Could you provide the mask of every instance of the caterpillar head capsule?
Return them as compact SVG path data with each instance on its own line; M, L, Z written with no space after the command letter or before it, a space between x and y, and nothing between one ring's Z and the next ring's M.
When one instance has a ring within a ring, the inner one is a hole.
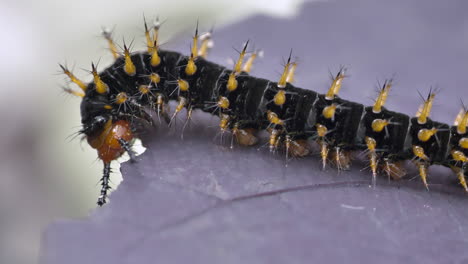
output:
M87 135L87 140L91 147L97 150L99 158L105 162L103 163L109 163L114 160L118 158L126 151L122 143L123 141L130 142L134 138L129 121L123 120L111 121L113 120L108 120L105 124L103 128L90 135Z

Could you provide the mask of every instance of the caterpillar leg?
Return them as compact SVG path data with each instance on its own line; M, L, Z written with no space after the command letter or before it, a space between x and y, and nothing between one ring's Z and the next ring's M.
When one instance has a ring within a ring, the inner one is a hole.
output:
M384 159L383 164L381 168L385 173L388 177L388 179L399 180L403 178L406 174L406 170L403 167L402 163L400 162L394 162L387 159Z
M258 138L254 135L256 131L256 130L252 128L241 128L235 127L232 129L233 137L234 138L235 138L237 143L242 146L250 146L254 145L258 142Z
M97 204L100 206L102 206L108 201L106 200L107 196L107 191L112 188L109 185L110 174L111 172L110 162L104 162L103 176L102 177L100 181L101 181L101 190L100 195L98 199Z
M310 147L306 139L299 139L297 140L290 140L289 144L288 142L287 151L289 156L294 157L303 157L307 156L310 152Z
M351 162L351 153L348 151L343 150L339 147L335 147L333 151L330 152L330 159L335 166L336 166L339 171L344 170L348 170L350 166Z

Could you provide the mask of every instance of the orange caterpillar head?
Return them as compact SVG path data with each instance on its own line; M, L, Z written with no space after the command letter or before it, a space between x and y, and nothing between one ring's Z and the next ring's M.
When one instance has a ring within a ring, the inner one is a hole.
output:
M118 158L126 151L126 143L130 142L134 137L129 121L123 120L118 120L114 121L110 118L104 125L101 129L92 134L87 136L87 140L91 147L97 149L99 158L105 163L109 163L114 160Z

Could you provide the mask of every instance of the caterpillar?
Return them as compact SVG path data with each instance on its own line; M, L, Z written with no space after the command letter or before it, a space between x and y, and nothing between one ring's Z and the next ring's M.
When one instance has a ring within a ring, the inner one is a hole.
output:
M82 128L79 132L96 151L104 166L100 193L97 203L100 207L106 203L112 163L125 153L129 154L131 162L136 160L131 146L147 124L152 125L154 121L148 109L171 126L182 111L187 110L187 123L196 109L218 116L220 133L231 133L237 144L250 147L260 141L258 133L265 130L268 134L267 146L271 152L284 151L287 157L305 157L311 153L310 141L315 142L324 169L330 161L340 170L349 169L352 152L359 151L364 153L368 161L374 186L378 174L385 174L390 178L398 180L405 175L403 161L410 160L416 167L423 185L429 190L428 169L431 165L440 165L450 168L455 174L464 190L468 192L466 177L468 170L468 110L464 105L452 126L432 120L430 116L436 93L431 89L414 117L384 108L394 79L385 80L373 105L367 106L340 98L339 92L346 77L346 67L342 67L334 77L325 95L309 89L298 88L293 85L297 63L291 59L291 51L279 79L272 81L250 75L254 63L261 51L247 52L249 41L245 43L231 69L206 60L213 42L211 32L199 34L197 25L188 56L172 51L161 49L158 37L161 24L157 19L150 28L144 20L144 30L147 50L134 53L124 42L123 51L119 52L109 30L103 30L103 35L115 60L113 64L99 72L93 62L91 66L92 81L88 83L81 81L65 65L60 65L62 72L81 89L64 88L66 92L82 98L81 107ZM170 114L169 101L176 101L175 110Z

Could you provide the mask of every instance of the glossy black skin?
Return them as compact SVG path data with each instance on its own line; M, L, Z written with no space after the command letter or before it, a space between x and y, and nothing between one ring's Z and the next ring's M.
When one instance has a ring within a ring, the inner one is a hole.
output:
M151 88L151 94L162 93L167 101L176 100L181 96L187 98L189 102L187 106L217 115L222 112L231 116L231 127L237 122L240 127L248 127L264 129L270 125L265 114L267 110L275 111L281 119L285 120L285 132L295 138L309 138L316 135L316 122L324 125L329 129L326 139L330 147L337 147L350 150L366 150L365 137L370 136L377 140L379 153L384 157L394 160L410 159L414 157L411 150L413 144L421 145L431 158L430 164L453 165L449 153L451 149L455 149L458 143L451 139L456 136L448 125L429 120L426 125L420 125L407 115L383 109L379 114L373 114L371 108L336 97L332 100L325 99L324 95L305 89L297 88L288 83L286 88L287 96L286 103L281 106L275 105L272 100L278 88L276 83L242 73L237 77L238 87L233 93L226 90L226 84L231 71L222 66L200 58L196 59L197 71L193 76L187 76L184 70L188 57L175 52L160 50L161 63L156 67L150 66L150 57L146 52L132 54L131 58L136 67L136 76L130 76L125 73L123 58L117 59L115 63L100 73L101 78L110 88L109 93L101 95L96 92L94 84L90 83L81 106L83 133L90 136L100 130L108 119L145 120L149 118L142 107L154 106L155 98L139 95L138 86L151 84L148 76L152 73L159 73L161 82ZM420 128L434 126L441 129L430 142L424 143L418 142L417 135ZM383 133L374 133L369 125L376 118L384 118L392 122ZM124 108L113 103L117 94L122 91L127 93L133 103ZM333 120L326 119L321 115L323 108L333 103L339 105ZM221 96L227 97L230 102L229 110L221 110L211 107ZM176 81L179 78L188 81L190 86L188 92L179 92ZM104 109L105 104L113 106L111 110Z

